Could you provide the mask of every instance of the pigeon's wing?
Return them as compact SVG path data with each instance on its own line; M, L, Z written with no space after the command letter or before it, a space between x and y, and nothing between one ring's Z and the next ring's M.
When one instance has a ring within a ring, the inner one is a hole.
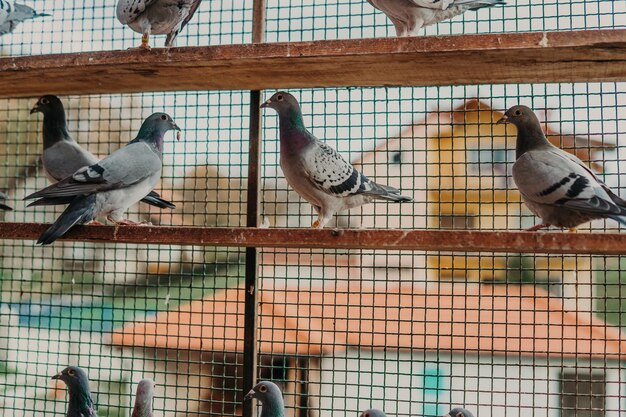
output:
M513 167L513 176L517 186L526 199L538 204L561 206L586 213L609 214L622 214L622 209L615 204L605 189L604 184L600 183L592 172L577 158L557 148L547 150L531 151L524 154L516 162Z
M143 142L135 142L117 150L101 161L90 166L81 168L70 177L30 195L24 199L30 199L44 197L62 197L88 194L116 189L124 188L142 181L148 178L161 170L162 163L160 158L149 145Z
M43 151L42 159L43 165L49 176L59 181L73 174L81 168L98 163L98 158L83 148L73 141L62 140Z
M123 24L128 24L136 20L149 6L158 0L119 0L117 6L116 12L118 20Z
M426 8L439 10L443 10L447 9L450 5L455 3L455 0L410 0L410 2L417 6Z
M358 194L384 195L389 192L397 192L397 190L391 188L388 190L371 181L364 175L357 170L332 148L324 143L316 139L314 149L304 157L304 169L307 180L315 187L327 193L336 197L345 197Z

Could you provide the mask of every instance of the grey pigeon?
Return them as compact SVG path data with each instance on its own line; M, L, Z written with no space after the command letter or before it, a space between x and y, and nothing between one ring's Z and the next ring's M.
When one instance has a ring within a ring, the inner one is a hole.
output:
M165 45L167 48L173 46L176 37L184 27L191 19L201 3L201 0L119 0L117 6L116 14L119 21L123 24L127 25L136 32L142 34L142 42L141 47L145 49L149 49L149 38L150 34L156 34L158 35L167 34Z
M626 226L626 202L615 194L577 157L554 146L546 138L542 130L538 119L531 109L521 104L509 109L497 123L513 123L517 128L516 160L512 170L513 178L521 194L523 200L531 211L542 219L543 223L526 230L532 231L551 226L573 229L583 223L596 219L611 218Z
M123 214L126 209L137 202L151 190L160 179L162 166L162 151L165 132L172 130L180 130L168 114L162 113L155 113L144 121L136 138L127 145L115 151L97 163L77 170L72 176L28 196L24 199L49 198L53 199L62 198L72 199L69 205L53 225L39 237L37 244L50 244L63 235L76 224L85 224L100 216L105 216L114 223L122 225L136 225L137 223L124 219Z
M269 381L261 381L252 389L248 392L244 398L244 402L255 398L262 403L262 409L260 417L284 417L285 414L284 403L281 390L277 385Z
M452 18L469 10L476 10L485 7L491 7L495 5L501 5L505 4L503 0L368 0L369 3L387 15L394 25L398 37L411 36L416 36L422 27L434 24L444 20Z
M387 417L387 416L382 410L376 409L369 409L361 413L360 417Z
M472 413L468 410L464 408L459 407L453 409L447 414L441 417L474 417Z
M43 145L42 162L46 175L51 182L55 183L70 176L83 167L95 164L99 161L97 157L80 146L71 136L67 126L66 115L63 104L57 96L51 95L45 95L40 98L31 110L31 114L38 112L44 114L43 127ZM160 198L158 193L152 191L140 201L161 208L177 208L174 204ZM28 205L31 206L57 204L69 204L72 198L62 198L54 200L48 199L40 199Z
M39 13L25 5L12 2L14 1L4 0L0 0L0 36L10 33L16 28L18 24L26 20L41 17L49 16L49 14L43 13Z
M96 411L91 394L89 386L89 381L87 375L83 369L73 366L69 366L56 375L52 376L52 379L62 380L67 386L69 398L66 417L97 417Z
M346 161L333 149L311 134L304 126L300 107L297 101L290 93L278 92L260 106L276 109L279 116L280 142L280 164L287 182L303 198L313 205L318 214L318 219L312 224L313 228L323 228L337 212L363 205L377 199L397 202L412 201L410 197L401 196L399 190L392 187L377 184L370 180Z
M0 203L0 210L11 211L12 211L12 208L4 204ZM0 201L3 201L7 199L9 197L4 193L0 192Z
M152 402L154 394L154 382L149 379L144 379L139 382L137 387L135 404L132 413L131 417L153 417L152 408Z

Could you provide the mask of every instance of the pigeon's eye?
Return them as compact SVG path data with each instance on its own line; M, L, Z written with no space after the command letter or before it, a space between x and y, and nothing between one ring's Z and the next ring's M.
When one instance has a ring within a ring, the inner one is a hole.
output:
M363 417L369 417L369 413L365 413L364 412Z
M520 116L522 114L520 110L516 110L515 113L516 116ZM460 414L459 412L459 416L458 414L457 417L463 417L461 412Z
M41 101L41 103L45 105L48 104L49 104L49 100L47 98L43 98Z
M259 391L262 392L267 392L267 386L263 385L262 385L259 387Z
M278 101L283 101L283 97L282 95L278 95L277 98Z
M167 120L167 116L165 115L161 115L161 119L163 120Z
M459 412L457 415L457 417L465 417L463 412ZM518 115L522 113L520 111L519 113L519 109L516 113Z
M73 369L69 369L68 372L69 375L71 376L75 376L75 371Z

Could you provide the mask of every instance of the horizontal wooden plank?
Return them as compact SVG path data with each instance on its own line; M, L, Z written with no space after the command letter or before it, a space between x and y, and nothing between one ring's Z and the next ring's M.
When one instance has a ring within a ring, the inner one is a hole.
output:
M131 50L0 58L0 97L28 97L51 93L62 95L154 91L197 90L250 90L286 88L365 86L404 86L534 82L614 81L626 80L626 29L555 32L545 32L402 38L357 39L290 43L271 43L144 50Z
M325 248L476 252L552 253L569 254L593 254L626 255L626 234L614 233L517 232L457 231L440 230L332 229L323 230L292 228L218 228L147 226L107 226L91 225L76 227L67 234L66 239L74 241L87 241L105 243L138 243L232 247L285 248ZM0 239L36 239L49 225L24 223L0 223Z

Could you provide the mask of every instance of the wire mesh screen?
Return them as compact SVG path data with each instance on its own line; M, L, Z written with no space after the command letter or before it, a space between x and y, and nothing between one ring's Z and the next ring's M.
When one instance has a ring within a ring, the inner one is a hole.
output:
M256 376L281 386L288 417L355 416L369 408L381 408L390 416L438 416L462 405L478 416L617 417L626 412L623 282L626 264L619 256L463 251L432 251L339 249L326 242L324 249L258 249ZM241 248L175 244L149 236L143 244L60 241L43 248L26 239L0 240L0 409L6 416L65 415L67 400L65 385L49 378L69 364L87 369L99 416L129 416L137 381L148 376L156 381L155 416L242 415L243 406L245 296L246 250ZM360 229L519 231L540 221L524 205L510 174L515 158L516 129L495 123L507 108L520 102L534 108L549 141L584 160L616 193L626 196L624 153L626 83L608 82L419 87L290 89L301 104L305 126L375 182L395 187L414 201L399 204L379 201L337 214L327 226L333 230ZM245 227L249 164L250 95L247 91L64 96L69 132L80 145L102 158L134 138L143 120L154 111L167 111L183 130L182 140L166 135L162 176L155 190L177 208L160 210L140 202L128 209L128 218L157 226ZM51 15L26 21L0 40L0 54L10 56L122 49L139 46L141 36L116 21L114 2L32 0L27 5ZM625 1L519 1L464 14L421 30L427 35L626 28ZM0 99L0 185L14 211L0 212L4 222L52 222L64 208L57 206L26 208L21 198L50 184L42 169L42 116L29 114L36 99ZM267 1L266 38L270 42L394 36L394 28L385 16L365 1ZM309 228L317 216L314 208L291 189L280 167L279 123L273 109L262 112L260 228ZM178 47L251 43L253 2L205 1L177 40ZM583 233L619 233L617 222L602 219L581 227ZM161 47L164 39L156 36L152 46ZM277 91L263 91L262 101Z

